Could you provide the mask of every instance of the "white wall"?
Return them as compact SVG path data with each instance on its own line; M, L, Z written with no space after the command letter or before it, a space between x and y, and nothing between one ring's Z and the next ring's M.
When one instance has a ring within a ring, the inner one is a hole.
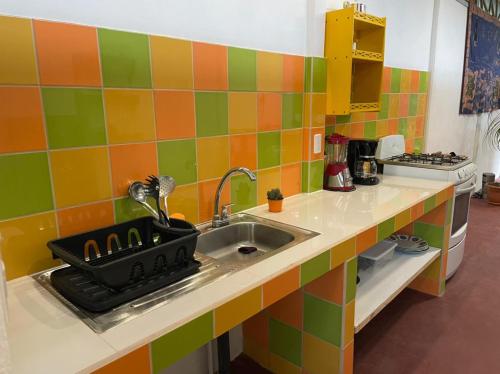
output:
M82 24L151 34L155 34L228 45L302 55L306 55L306 9L308 0L143 0L0 0L0 14L12 15Z

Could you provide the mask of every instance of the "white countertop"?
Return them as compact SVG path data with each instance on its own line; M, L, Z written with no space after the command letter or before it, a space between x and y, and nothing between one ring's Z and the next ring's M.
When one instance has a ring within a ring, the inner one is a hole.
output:
M219 279L188 294L181 296L162 306L100 334L96 334L53 296L30 277L23 277L8 283L9 335L13 373L62 373L89 372L165 334L237 296L262 284L289 269L302 263L336 245L424 200L451 185L447 182L389 176L382 176L380 184L375 186L358 186L357 190L349 193L322 191L294 196L284 201L284 210L280 213L269 213L266 205L250 209L248 213L319 232L319 236L295 246L225 278Z

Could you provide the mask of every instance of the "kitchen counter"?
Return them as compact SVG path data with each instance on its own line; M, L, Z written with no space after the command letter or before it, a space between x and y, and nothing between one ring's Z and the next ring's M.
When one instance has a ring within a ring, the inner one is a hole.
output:
M92 371L150 342L196 318L261 285L286 271L299 265L368 229L389 219L448 188L451 184L447 182L388 176L382 176L380 185L374 186L359 186L356 191L349 193L321 191L294 196L285 200L283 213L269 213L264 205L245 212L318 232L319 235L229 276L219 279L188 294L179 297L137 318L113 328L101 334L96 334L46 290L29 277L22 277L8 283L9 331L13 369L13 373L62 372L67 373Z

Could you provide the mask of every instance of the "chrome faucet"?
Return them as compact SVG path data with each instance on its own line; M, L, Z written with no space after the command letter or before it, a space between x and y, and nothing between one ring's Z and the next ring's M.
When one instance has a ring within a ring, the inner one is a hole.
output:
M221 180L218 186L215 197L214 213L212 221L212 227L215 228L224 226L229 224L229 219L228 208L231 204L224 205L221 210L219 215L219 210L220 196L224 187L225 183L230 176L237 173L241 173L246 174L251 181L256 181L256 175L246 167L236 167L227 171Z

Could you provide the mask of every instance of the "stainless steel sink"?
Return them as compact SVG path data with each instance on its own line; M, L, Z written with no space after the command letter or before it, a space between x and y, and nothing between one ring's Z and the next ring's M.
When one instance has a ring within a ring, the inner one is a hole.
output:
M230 217L229 225L213 229L210 224L199 227L201 234L198 239L196 251L200 254L210 257L220 264L228 265L234 269L248 266L317 235L316 233L296 227L246 214L237 214Z
M181 280L151 293L121 305L105 313L93 313L73 304L67 300L52 287L49 274L58 269L69 265L65 265L32 275L39 283L70 309L85 323L96 332L100 333L120 324L133 319L150 310L155 309L170 302L179 296L184 295L202 287L218 279L229 276L233 273L318 235L318 233L266 219L246 214L236 214L229 217L229 225L217 228L212 228L210 223L204 224L198 227L201 232L194 257L201 262L200 271ZM249 254L242 254L237 250L241 247L256 247L255 251Z

